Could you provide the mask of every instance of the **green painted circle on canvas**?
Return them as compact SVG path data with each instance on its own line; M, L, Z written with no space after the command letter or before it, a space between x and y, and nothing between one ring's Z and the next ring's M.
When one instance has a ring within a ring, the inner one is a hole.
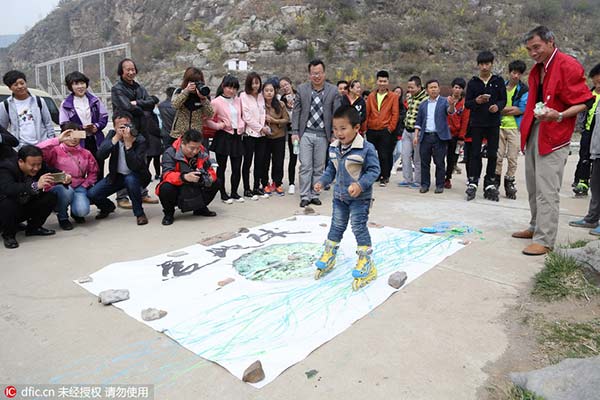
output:
M288 244L276 244L268 246L264 248L255 250L240 257L233 262L233 266L241 275L250 280L255 280L259 281L268 280L284 280L308 277L313 276L315 268L315 262L323 250L323 244L313 243L290 243Z

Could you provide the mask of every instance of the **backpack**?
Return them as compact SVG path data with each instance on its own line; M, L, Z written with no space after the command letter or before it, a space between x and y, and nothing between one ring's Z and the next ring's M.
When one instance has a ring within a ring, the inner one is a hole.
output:
M36 100L36 102L41 114L42 108L42 102L41 98L37 96L33 96ZM9 108L8 99L5 99L3 102L5 109L5 110L8 115L9 111Z

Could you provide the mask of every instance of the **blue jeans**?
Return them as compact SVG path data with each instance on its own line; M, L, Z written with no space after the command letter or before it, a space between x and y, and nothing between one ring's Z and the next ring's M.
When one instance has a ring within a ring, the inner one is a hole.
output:
M402 155L402 140L397 140L393 153L393 165L395 165L399 158L400 159Z
M110 176L103 179L94 186L88 192L88 197L100 210L111 211L115 209L115 205L107 198L112 194L117 192L122 189L126 189L132 203L133 213L137 217L145 214L142 205L142 192L143 188L138 178L133 172L127 175L117 174L113 182L111 184Z
M55 210L57 212L59 221L68 219L68 214L67 210L70 204L72 215L76 217L84 217L90 213L90 202L87 195L87 189L82 186L75 188L70 187L72 186L56 185L49 191L56 194L57 198L57 204Z
M333 198L333 212L331 225L328 236L328 240L339 242L341 241L350 218L352 230L355 236L358 246L371 246L371 238L367 227L368 217L371 199L355 200L345 201Z

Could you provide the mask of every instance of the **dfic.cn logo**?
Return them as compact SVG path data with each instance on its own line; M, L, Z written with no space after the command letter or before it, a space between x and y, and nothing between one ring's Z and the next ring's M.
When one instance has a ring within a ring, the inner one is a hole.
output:
M14 398L17 394L17 389L13 386L7 386L4 391L5 396L8 398Z

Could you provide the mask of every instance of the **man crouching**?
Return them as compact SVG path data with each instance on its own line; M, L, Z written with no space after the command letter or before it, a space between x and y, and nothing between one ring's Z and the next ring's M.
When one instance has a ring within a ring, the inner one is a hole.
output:
M174 221L175 206L179 207L182 212L193 211L194 215L210 217L216 216L215 212L209 210L207 206L214 198L220 187L220 182L216 177L216 173L212 167L208 152L202 144L202 134L196 130L188 130L167 149L163 155L162 162L162 168L163 172L161 181L155 190L163 207L164 216L162 220L162 225L171 225Z

